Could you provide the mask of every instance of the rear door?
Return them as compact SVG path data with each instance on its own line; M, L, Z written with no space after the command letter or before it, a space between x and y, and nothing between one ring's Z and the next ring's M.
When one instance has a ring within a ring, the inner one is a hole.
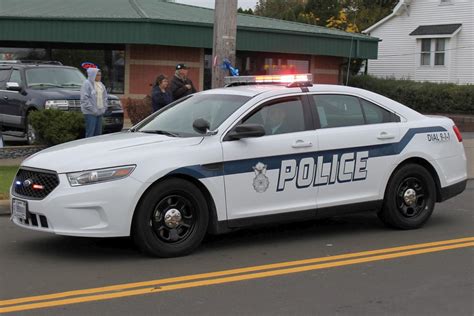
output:
M316 133L312 124L312 118L311 109L304 94L267 101L245 116L240 122L263 125L266 132L265 136L222 142L224 161L224 175L228 220L237 220L228 224L240 226L239 220L252 217L252 223L256 222L255 216L267 220L267 215L296 212L302 210L315 209L316 203L316 188L312 186L312 171L314 167L314 162L311 156L317 145Z
M311 94L310 98L319 127L317 131L318 141L318 163L316 169L315 183L319 188L317 198L317 209L340 205L366 202L378 200L383 189L384 180L389 169L395 163L394 147L400 140L400 118L381 106L353 95L335 94Z
M5 114L8 97L6 89L6 82L9 80L12 68L11 66L0 66L0 126L2 125L3 121L4 114Z

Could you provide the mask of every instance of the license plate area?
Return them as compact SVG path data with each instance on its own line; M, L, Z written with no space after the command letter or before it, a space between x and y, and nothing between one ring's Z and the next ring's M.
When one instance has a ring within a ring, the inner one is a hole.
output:
M25 201L17 199L13 198L15 199L12 199L12 216L20 219L25 220L27 219L27 210L28 206L27 201Z

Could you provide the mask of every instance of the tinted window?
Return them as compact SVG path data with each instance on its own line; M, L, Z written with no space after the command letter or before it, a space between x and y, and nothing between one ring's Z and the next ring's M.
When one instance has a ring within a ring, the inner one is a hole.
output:
M8 79L10 74L11 69L0 69L0 82L7 81L7 77Z
M398 117L390 112L370 102L363 99L360 99L365 115L367 124L372 124L385 123L390 122L399 121L399 119L397 120Z
M362 125L365 124L364 116L358 98L350 96L340 95L312 95L316 104L318 114L320 122L321 128L341 127L346 126Z
M10 77L9 82L15 82L19 84L21 84L22 80L21 82L21 77L20 72L19 70L13 69L13 70Z
M303 104L299 98L292 98L274 102L263 107L243 121L245 123L259 124L263 126L267 135L273 135L303 131L305 130L305 124L303 108Z

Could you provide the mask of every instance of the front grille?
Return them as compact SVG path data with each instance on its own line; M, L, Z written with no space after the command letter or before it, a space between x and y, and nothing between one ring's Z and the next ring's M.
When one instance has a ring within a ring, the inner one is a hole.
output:
M81 111L81 104L80 100L67 100L69 109L71 111Z
M25 197L36 199L43 199L56 188L59 184L59 179L56 173L54 172L30 170L31 169L20 169L17 174L14 183L14 192L19 195Z

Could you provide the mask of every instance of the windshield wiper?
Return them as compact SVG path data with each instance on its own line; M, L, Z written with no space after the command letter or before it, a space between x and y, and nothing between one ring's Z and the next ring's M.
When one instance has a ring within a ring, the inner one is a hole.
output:
M159 134L168 136L177 137L178 137L178 134L173 133L168 131L160 130L140 130L138 131L144 133Z
M28 87L60 87L62 86L50 83L33 83L28 85L30 86Z
M65 83L60 85L62 86L60 87L82 87L82 85L81 84L73 83Z

